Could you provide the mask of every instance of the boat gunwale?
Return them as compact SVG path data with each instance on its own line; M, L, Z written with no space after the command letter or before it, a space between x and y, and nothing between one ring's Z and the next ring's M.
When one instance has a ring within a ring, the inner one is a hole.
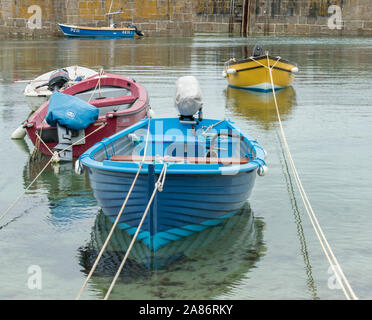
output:
M244 133L230 121L226 120L229 126L238 132L252 149L252 152L255 156L246 164L229 165L225 166L217 164L205 163L206 164L178 163L167 163L167 174L178 174L180 175L191 174L230 175L252 171L266 164L265 161L265 153L263 148L252 138ZM92 147L83 153L79 158L79 162L83 165L89 168L112 172L132 173L136 173L139 167L140 161L126 162L128 161L113 161L105 159L101 161L94 160L94 155L99 151L107 147L117 140L136 130L141 128L149 122L146 117L133 125L115 134L108 138L104 138L101 142L97 143ZM148 174L148 164L154 164L155 173L160 173L164 165L164 163L144 162L140 174ZM162 121L175 118L156 118L155 121ZM207 119L216 123L221 120Z
M235 68L236 72L240 72L253 70L256 69L263 68L265 67L260 65L258 66L252 67L240 69L236 69ZM272 68L277 70L286 72L291 73L293 72L290 70L289 70L282 68L274 66Z
M237 61L232 61L230 60L226 61L226 66L231 66L244 63L251 62L255 62L255 60L260 61L258 60L267 59L267 57L272 60L278 60L279 56L274 57L274 56L261 55L263 56L245 58L237 59L235 60ZM281 56L279 62L281 62L287 64L292 65L297 68L297 64L281 58ZM258 67L262 67L264 66L260 66ZM289 71L287 70L283 69L286 71Z

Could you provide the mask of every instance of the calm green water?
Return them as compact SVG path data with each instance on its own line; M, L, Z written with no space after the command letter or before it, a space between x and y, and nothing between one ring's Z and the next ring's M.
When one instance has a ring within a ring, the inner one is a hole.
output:
M291 88L278 93L284 128L300 176L323 230L355 292L362 299L372 299L372 218L372 175L371 171L372 147L372 38L236 38L206 35L191 38L146 38L138 40L94 40L60 39L52 41L1 41L0 54L0 213L4 212L40 171L46 162L29 163L29 155L33 148L28 139L23 143L16 143L10 139L11 132L30 114L23 95L24 83L13 83L18 79L30 79L50 70L75 64L97 69L116 70L141 82L148 90L153 108L159 117L177 116L173 99L176 78L186 75L195 75L199 80L203 93L205 117L221 118L229 117L250 135L257 139L268 153L268 176L257 178L253 193L241 214L178 245L187 248L183 256L172 255L171 248L167 260L151 261L141 254L143 248L138 245L111 296L117 299L344 299L342 291L329 288L329 267L306 214L285 160L272 98L228 88L221 75L223 63L229 58L249 55L254 44L261 43L274 54L297 63L300 70ZM84 281L110 226L97 205L86 177L73 174L71 164L49 167L0 224L0 299L74 299ZM117 231L110 247L83 297L87 299L102 299L123 256L122 248L129 242L125 233ZM29 289L27 285L29 277L28 268L36 264L42 269L42 289Z

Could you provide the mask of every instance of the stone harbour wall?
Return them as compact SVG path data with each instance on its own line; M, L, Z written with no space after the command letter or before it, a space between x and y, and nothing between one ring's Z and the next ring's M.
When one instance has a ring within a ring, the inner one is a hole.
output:
M194 32L201 33L226 33L230 32L235 33L240 33L242 18L242 12L243 0L228 1L224 0L193 0L193 26Z
M372 0L251 0L251 20L249 26L249 34L302 35L306 36L313 35L339 35L362 36L372 36Z
M108 19L106 13L120 11L122 12L114 17L114 22L121 27L127 26L131 22L135 23L139 29L149 36L155 35L190 36L196 33L230 33L246 35L298 35L302 36L335 35L368 36L372 35L372 0L366 0L0 0L0 38L38 38L63 36L56 23L90 26L108 26Z
M150 35L171 35L190 36L193 34L192 19L192 2L180 0L144 0L140 1L134 0L24 0L0 0L0 36L7 37L32 37L63 36L62 32L58 28L57 23L62 23L86 26L108 26L109 22L106 13L121 11L121 13L114 16L114 21L117 26L124 27L133 21L139 29Z

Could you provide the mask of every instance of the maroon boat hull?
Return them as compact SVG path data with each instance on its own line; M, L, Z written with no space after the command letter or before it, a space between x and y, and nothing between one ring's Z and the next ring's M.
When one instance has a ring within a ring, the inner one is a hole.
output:
M105 73L103 76L96 75L78 83L62 91L65 94L73 95L93 89L98 88L98 80L101 87L106 86L121 87L130 91L132 95L94 100L88 102L97 108L134 103L127 109L115 112L111 111L101 116L97 120L84 130L85 139L85 143L72 146L73 157L78 157L89 148L106 137L108 137L132 125L145 117L149 106L149 101L147 92L145 88L134 80L123 76ZM54 141L50 142L46 141L40 143L36 134L40 136L51 130L57 130L43 121L48 112L49 102L46 102L32 115L24 125L28 135L33 144L37 146L38 150L44 154L50 156L53 149L58 143ZM105 124L105 126L98 130L96 129Z

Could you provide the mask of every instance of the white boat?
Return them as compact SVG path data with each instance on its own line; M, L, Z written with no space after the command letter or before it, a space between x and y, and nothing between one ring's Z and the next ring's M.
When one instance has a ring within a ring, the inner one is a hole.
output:
M27 102L32 111L36 111L43 103L47 101L52 93L48 88L48 86L41 86L48 82L51 75L55 70L45 73L30 81L24 90L24 94ZM83 80L99 73L96 71L85 67L77 66L71 66L63 68L68 71L70 81L66 84L66 88L67 87L75 83L75 82Z

